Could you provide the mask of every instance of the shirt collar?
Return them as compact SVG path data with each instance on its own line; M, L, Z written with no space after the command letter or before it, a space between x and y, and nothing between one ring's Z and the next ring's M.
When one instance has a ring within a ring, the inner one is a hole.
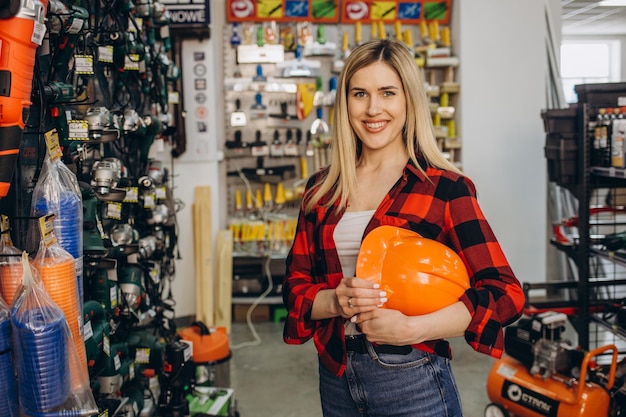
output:
M426 181L427 178L425 173L428 167L426 160L418 156L417 158L418 164L417 166L410 158L405 168L405 174L410 174L414 175L421 181Z

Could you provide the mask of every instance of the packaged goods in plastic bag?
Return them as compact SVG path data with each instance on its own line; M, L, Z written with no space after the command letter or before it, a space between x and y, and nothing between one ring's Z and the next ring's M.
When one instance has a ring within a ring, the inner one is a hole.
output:
M54 225L54 214L40 219L41 240L39 248L32 264L38 272L48 296L61 309L68 324L73 342L81 365L86 371L87 367L86 351L83 336L83 319L79 293L76 284L76 274L73 257L60 245L56 238L56 229ZM72 374L72 389L80 385L80 375Z
M37 272L30 266L26 252L22 254L23 283L11 307L11 324L17 374L19 406L22 414L35 417L69 417L89 416L99 413L89 385L89 378L86 368L79 360L67 321L62 311L48 295L40 280L35 278ZM80 384L73 387L73 380L79 380Z
M7 304L11 304L16 293L22 281L21 250L14 246L10 235L9 218L3 214L0 219L0 230L1 234L0 239L0 294Z
M15 417L19 416L19 406L15 381L15 374L13 360L13 344L11 334L11 324L9 307L0 296L0 416L9 417Z
M82 264L83 248L83 213L82 196L76 175L59 159L52 159L49 152L45 157L40 176L34 189L31 204L31 217L35 219L52 213L55 214L54 223L55 234L59 243L73 258L75 263L77 286L82 306L83 286L82 280L83 268ZM38 249L39 235L38 224L34 220L30 225L26 250L33 252Z

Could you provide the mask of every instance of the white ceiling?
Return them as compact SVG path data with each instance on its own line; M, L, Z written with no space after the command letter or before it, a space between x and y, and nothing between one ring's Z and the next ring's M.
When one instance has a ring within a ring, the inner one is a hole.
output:
M562 0L562 35L626 35L626 7L606 6L599 6L599 1L571 0Z

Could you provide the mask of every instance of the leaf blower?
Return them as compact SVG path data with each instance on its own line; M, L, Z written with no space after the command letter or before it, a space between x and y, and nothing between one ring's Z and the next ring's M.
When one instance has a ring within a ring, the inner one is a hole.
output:
M1 0L0 5L0 157L0 199L7 196L16 163L25 123L28 118L31 101L31 94L36 52L37 48L41 45L46 31L44 20L46 15L47 0Z

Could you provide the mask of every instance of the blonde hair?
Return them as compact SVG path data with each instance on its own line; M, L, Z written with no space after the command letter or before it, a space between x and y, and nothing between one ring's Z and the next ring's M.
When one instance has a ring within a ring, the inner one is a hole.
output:
M344 208L347 204L348 195L354 191L356 183L356 168L360 161L361 153L361 143L350 124L348 115L347 100L350 80L357 71L374 63L379 62L385 63L395 70L401 80L406 100L406 122L403 133L404 143L411 160L421 170L417 160L418 153L424 158L428 165L460 173L460 170L445 158L438 147L435 136L428 98L425 91L422 71L418 67L412 55L404 44L393 39L378 39L365 42L354 49L346 60L337 86L335 106L335 122L333 126L331 144L332 152L331 161L328 168L317 183L305 195L305 211L309 212L323 197L327 196L322 205L328 208L338 202L338 209Z

